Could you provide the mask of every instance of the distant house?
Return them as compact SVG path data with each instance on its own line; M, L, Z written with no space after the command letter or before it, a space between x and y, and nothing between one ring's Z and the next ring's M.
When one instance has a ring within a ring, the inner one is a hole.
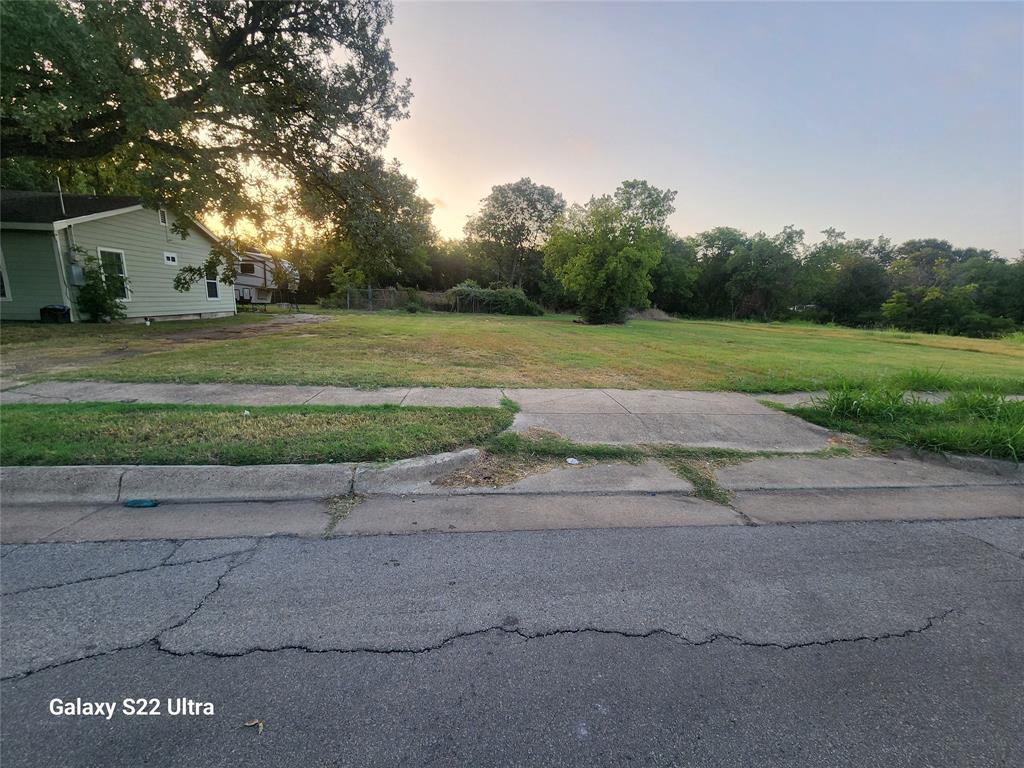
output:
M69 306L72 321L82 320L74 299L83 279L82 267L88 255L97 257L106 274L123 276L126 282L122 301L129 319L180 319L218 317L236 313L233 286L213 279L194 286L187 293L174 290L173 279L182 265L202 265L216 239L203 225L165 210L145 209L136 197L74 195L0 190L0 318L13 320L39 320L41 307L57 304ZM189 234L184 239L171 228L177 220Z
M234 293L236 301L241 304L268 304L276 300L285 300L283 296L275 295L280 287L274 280L274 260L272 256L252 251L241 253L238 259L236 279L234 285ZM287 270L287 263L282 262Z

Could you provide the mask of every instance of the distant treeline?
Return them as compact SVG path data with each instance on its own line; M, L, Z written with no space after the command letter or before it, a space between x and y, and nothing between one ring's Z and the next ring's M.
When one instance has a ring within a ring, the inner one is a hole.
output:
M801 231L789 228L776 235L750 234L722 226L689 238L665 235L660 262L651 270L651 305L680 317L776 320L796 318L854 326L889 326L907 330L986 337L1000 336L1024 325L1024 261L1008 262L985 249L957 248L942 239L916 239L895 245L886 239L848 239L836 230L826 230L822 241L807 245ZM482 286L499 286L495 261L487 255L487 245L469 240L450 240L427 248L423 271L405 284L432 291L445 291L469 279ZM527 256L520 285L527 296L552 311L574 311L577 307L555 279L544 270L543 256L538 250ZM319 279L304 284L305 299L312 300L333 292L327 269Z
M361 250L344 241L323 242L292 257L303 276L302 299L334 301L350 286L399 285L431 291L446 291L469 282L463 290L516 289L549 310L578 312L587 322L622 322L628 308L655 307L679 317L778 320L795 318L854 326L882 326L917 331L987 337L1001 336L1024 325L1024 261L1010 262L987 249L956 247L941 239L912 239L898 245L885 238L853 240L837 229L826 229L818 242L807 242L803 231L790 226L773 235L720 227L689 237L679 237L666 226L676 194L639 180L625 181L611 194L594 197L584 205L569 206L554 189L525 179L495 187L466 226L464 240L406 238L407 246L383 260L373 249ZM516 306L505 293L502 306Z

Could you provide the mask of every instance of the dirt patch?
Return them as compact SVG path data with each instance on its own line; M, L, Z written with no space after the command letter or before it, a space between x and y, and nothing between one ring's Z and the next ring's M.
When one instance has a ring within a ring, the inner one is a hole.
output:
M212 328L205 325L194 329L182 329L176 321L174 330L161 331L161 322L142 330L146 334L137 336L121 334L107 338L86 337L79 339L81 348L76 350L76 337L68 336L66 340L58 340L61 348L52 350L39 344L9 345L4 347L0 373L1 387L6 388L18 385L21 378L39 374L56 374L133 358L171 349L178 345L198 341L220 341L230 339L242 339L282 332L289 328L326 322L332 319L330 315L298 314L278 315ZM121 329L127 326L109 326Z
M297 313L288 315L272 316L267 319L251 323L239 324L217 328L204 328L193 330L178 331L156 337L177 343L199 340L212 340L216 341L244 337L250 337L275 333L287 328L302 325L324 323L332 318L327 315L319 315L304 313Z
M4 351L4 361L0 368L0 377L3 381L2 388L7 388L20 384L20 377L41 373L59 373L134 357L146 351L127 348L119 348L96 353L91 353L69 358L67 351L52 355L35 351L30 355Z
M531 475L549 471L561 467L568 466L563 459L548 457L540 457L484 453L473 463L435 481L434 485L457 488L478 487L496 488L510 485ZM582 459L577 466L586 466L595 462Z
M629 319L651 320L658 321L670 321L676 319L662 310L655 308L649 308L647 309L638 311L634 310L628 314Z
M563 436L555 431L539 427L531 427L520 433L522 438L529 441L554 440L564 440Z
M843 449L849 451L849 455L856 457L877 455L878 451L872 449L867 440L858 436L844 433L838 433L830 435L828 439L829 447L835 449Z

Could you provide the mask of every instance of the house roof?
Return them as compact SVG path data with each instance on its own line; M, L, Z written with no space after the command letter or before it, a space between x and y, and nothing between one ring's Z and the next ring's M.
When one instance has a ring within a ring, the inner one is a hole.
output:
M67 194L61 195L55 192L41 192L0 189L0 223L11 228L56 230L65 226L141 209L143 204L137 196L110 196ZM219 242L218 237L200 222L188 217L180 217L185 219L213 244Z
M63 195L63 209L61 203L61 196L54 192L34 192L10 190L0 190L0 221L16 223L32 223L45 224L97 214L110 212L141 205L141 201L137 197L125 196L104 196L67 194Z

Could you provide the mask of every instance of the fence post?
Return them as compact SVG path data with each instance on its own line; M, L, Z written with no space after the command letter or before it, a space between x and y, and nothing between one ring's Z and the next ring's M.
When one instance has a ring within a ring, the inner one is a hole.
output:
M346 307L349 311L351 308L351 285L347 286L347 307Z
M373 309L372 286L368 286L368 307L371 312Z

